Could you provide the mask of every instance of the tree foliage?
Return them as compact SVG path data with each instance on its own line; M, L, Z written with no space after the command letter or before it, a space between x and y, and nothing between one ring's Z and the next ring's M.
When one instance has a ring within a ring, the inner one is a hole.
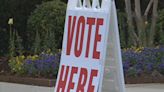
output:
M14 29L12 30L17 30L20 36L22 37L24 46L26 47L28 43L27 42L26 38L27 38L26 34L27 24L27 20L32 11L36 8L36 5L41 4L41 3L47 1L51 1L49 0L0 0L0 55L3 55L7 53L8 52L9 44L8 42L9 38L9 25L7 24L8 20L8 19L12 17L14 19L14 23L12 27Z
M11 16L14 20L14 23L12 27L14 29L12 30L17 30L19 34L22 39L23 47L25 47L25 49L28 49L29 44L34 44L30 42L35 39L34 38L34 37L31 38L29 34L27 32L32 30L28 27L30 29L27 29L27 21L29 17L34 10L34 9L38 7L35 7L39 5L43 2L51 1L53 0L0 0L0 55L3 55L7 53L8 52L9 44L9 26L7 23L8 20ZM115 0L118 12L122 14L121 15L120 19L124 21L120 21L121 28L120 32L128 33L127 32L128 28L127 22L127 18L128 18L125 13L125 0ZM146 9L148 4L150 0L140 0L141 12L143 15L144 13L143 9L144 10ZM120 33L125 36L123 36L121 41L125 46L122 47L126 47L128 40L126 36L128 36L128 34L126 34ZM159 1L158 5L159 3L158 11L161 11L163 8L164 10L164 3L162 0L158 0ZM158 31L154 39L155 39L154 41L158 40L158 42L162 36L160 36L160 38L158 38L161 31L159 33L159 30L164 30L159 28L155 31ZM152 11L150 11L148 14L148 21L145 23L149 23L147 27L152 27L150 24ZM131 6L133 11L135 10L135 6L134 1L136 0L131 0L132 2ZM66 4L68 0L54 0L54 2L62 1L63 2ZM133 17L135 13L136 12L132 12ZM52 21L50 18L46 20ZM35 32L31 35L35 35L36 34ZM132 24L136 26L136 23ZM28 37L30 37L31 39L30 41ZM135 31L138 31L136 28L135 29ZM160 44L162 43L160 40ZM158 1L157 0L153 0L156 1ZM54 25L56 23L55 21ZM56 5L55 3L54 6ZM162 11L160 14L161 15ZM159 25L159 20L158 23ZM145 29L148 30L150 29ZM60 39L62 38L57 38ZM151 9L152 10L152 6ZM42 22L44 22L43 20ZM50 30L49 28L48 30ZM42 38L41 36L40 38ZM156 43L155 41L154 43ZM60 47L59 45L58 47ZM30 46L29 48L31 48ZM39 22L38 23L39 25Z
M157 40L158 44L164 45L164 9L163 9L159 11L158 23L157 24L158 31L155 33L157 33L155 39L156 37L156 42Z
M58 1L48 1L50 2L45 2L38 6L31 15L28 20L28 27L29 37L27 38L30 38L29 41L33 41L31 43L33 42L35 35L34 35L37 30L40 35L41 41L41 48L42 50L46 50L46 48L51 48L49 49L57 48L61 48L62 37L64 28L64 24L66 8L66 4L62 2Z

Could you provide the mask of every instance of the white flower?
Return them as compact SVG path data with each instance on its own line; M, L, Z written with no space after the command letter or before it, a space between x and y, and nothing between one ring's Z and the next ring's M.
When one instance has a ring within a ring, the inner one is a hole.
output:
M9 18L8 24L11 25L13 24L13 18Z

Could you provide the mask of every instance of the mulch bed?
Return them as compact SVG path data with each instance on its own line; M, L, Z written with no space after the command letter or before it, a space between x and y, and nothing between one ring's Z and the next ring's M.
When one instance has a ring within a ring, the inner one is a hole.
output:
M164 83L164 77L160 77L156 78L150 76L147 76L143 77L132 77L134 78L130 77L125 77L125 83L128 84L137 84L150 83Z
M8 58L4 57L0 57L0 72L9 71L11 71L9 69L8 62Z
M22 84L32 85L41 86L50 87L54 87L56 82L56 80L54 79L38 78L35 78L25 77L11 76L7 75L9 76L0 75L0 81L3 82L15 83Z
M148 74L144 73L146 74L141 74L138 76L133 77L125 76L125 83L128 84L136 84L149 83L164 83L164 75L163 75L157 71L155 69L154 72L153 70L151 74Z

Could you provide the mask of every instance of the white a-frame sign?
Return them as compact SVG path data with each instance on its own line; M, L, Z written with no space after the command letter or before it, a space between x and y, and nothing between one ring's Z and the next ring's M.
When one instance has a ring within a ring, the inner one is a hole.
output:
M118 28L116 11L115 4L114 0L102 0L101 5L99 0L69 0L67 7L67 13L65 22L65 26L63 42L61 61L55 88L55 92L125 92L124 85L124 81L121 54L119 36Z

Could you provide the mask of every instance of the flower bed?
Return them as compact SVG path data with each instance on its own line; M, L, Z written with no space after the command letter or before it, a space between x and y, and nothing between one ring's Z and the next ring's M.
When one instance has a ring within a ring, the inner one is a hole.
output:
M0 67L1 65L0 72L0 81L3 82L7 82L23 84L34 85L43 86L54 87L58 70L59 65L60 61L60 53L53 54L51 53L43 53L39 55L32 55L24 56L24 55L13 57L12 58L8 60L7 58L1 58L0 61Z
M12 74L14 74L22 76L22 75L24 76L37 77L52 78L56 78L57 74L60 61L60 53L54 54L56 55L50 54L45 54L43 53L39 55L28 56L24 57L26 56L20 56L14 57L9 60L9 64Z
M55 54L47 53L49 54L43 53L38 55L18 56L14 57L8 60L7 58L1 58L0 61L0 81L7 82L14 82L26 84L38 85L43 86L54 86L55 83L51 83L55 81L57 74L60 61L60 53ZM126 49L122 50L123 65L125 77L125 81L127 84L136 83L164 83L164 47L158 47L156 48L136 48Z
M137 84L137 78L139 79L138 81L152 82L163 82L164 80L164 51L164 47L158 47L156 48L138 48L126 49L122 51L123 65L125 77L127 81L125 82L129 83L134 83L135 79ZM133 82L131 81L132 79L133 81ZM128 81L129 78L129 82ZM145 81L146 80L148 81ZM158 81L159 80L161 81Z

